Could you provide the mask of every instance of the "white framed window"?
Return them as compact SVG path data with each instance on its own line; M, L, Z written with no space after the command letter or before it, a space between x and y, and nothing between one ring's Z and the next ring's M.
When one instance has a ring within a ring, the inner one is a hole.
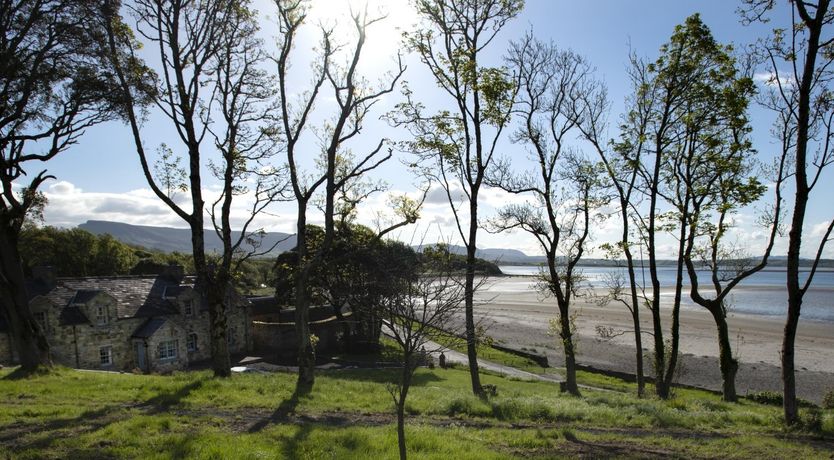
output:
M186 303L184 307L184 314L187 316L191 316L194 314L195 308L195 300L193 299L189 299Z
M106 307L100 305L96 307L96 316L97 324L102 325L107 323L107 312Z
M193 352L197 351L197 334L195 333L190 333L187 337L187 351L189 352Z
M231 327L227 330L228 337L227 335L227 343L230 350L235 350L237 346L237 342L236 329L237 328Z
M36 322L40 325L41 329L45 332L47 332L46 312L34 312L33 315Z
M177 356L178 340L171 340L169 341L160 342L157 349L157 355L160 360L168 360L175 359Z
M104 366L108 366L113 364L112 353L112 346L100 347L100 365Z

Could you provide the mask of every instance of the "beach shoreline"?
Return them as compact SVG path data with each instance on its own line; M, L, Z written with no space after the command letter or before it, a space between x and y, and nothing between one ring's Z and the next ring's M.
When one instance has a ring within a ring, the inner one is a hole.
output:
M502 278L491 280L489 286L477 294L476 317L481 320L492 338L509 346L534 350L547 355L552 367L563 367L564 357L556 339L548 333L549 321L557 315L555 299L542 297L535 290L518 288L517 281L531 281L513 275L513 286L501 282ZM635 354L632 315L622 304L610 303L602 307L587 298L577 298L575 305L578 344L577 360L580 364L600 369L634 374ZM782 391L780 355L785 318L732 312L728 316L733 351L740 363L736 381L738 394L743 395L754 391ZM683 368L678 378L679 383L715 390L721 390L721 376L718 364L718 347L716 327L712 317L704 308L681 308L680 344ZM796 340L797 395L819 404L827 391L834 391L834 323L801 319ZM653 347L650 312L644 308L640 312L644 354L645 375L653 375L650 351ZM671 321L671 308L663 308L664 338L668 338ZM616 336L608 339L599 337L597 328L612 328Z

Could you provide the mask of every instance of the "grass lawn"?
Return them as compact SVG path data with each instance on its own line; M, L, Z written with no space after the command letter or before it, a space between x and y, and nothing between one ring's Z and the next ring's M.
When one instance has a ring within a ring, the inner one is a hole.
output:
M350 370L319 373L313 391L305 395L294 394L294 374L244 374L217 380L208 372L185 372L167 376L117 374L60 369L19 380L6 368L0 371L0 458L393 458L397 455L395 425L387 385L396 375L395 370ZM498 386L498 395L486 401L470 395L467 371L460 369L419 369L408 402L407 442L411 458L572 458L583 455L592 457L783 458L829 458L834 452L834 416L829 410L819 414L820 431L804 429L785 430L780 423L780 408L744 401L738 404L725 404L711 393L680 389L674 400L636 399L631 393L585 389L581 398L560 395L555 384L512 380L485 374L482 381ZM809 421L813 418L807 410L802 415Z

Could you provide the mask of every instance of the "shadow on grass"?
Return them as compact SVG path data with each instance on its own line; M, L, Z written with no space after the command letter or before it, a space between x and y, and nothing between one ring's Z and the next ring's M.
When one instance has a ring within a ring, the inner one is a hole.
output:
M387 368L385 369L355 369L335 371L323 374L331 377L344 380L360 381L385 384L398 382L402 371L400 368ZM445 380L434 372L416 372L412 379L411 387L415 387L424 386L434 382Z
M178 404L193 391L201 387L205 379L203 378L173 390L161 392L155 396L137 405L127 403L110 405L97 409L86 410L76 417L51 420L46 422L40 421L28 423L16 423L4 427L0 436L0 445L11 446L13 450L43 449L51 446L58 440L92 433L105 428L110 424L126 419L126 411L135 408L145 410L147 414L155 414L167 411ZM34 439L24 440L28 435L34 435Z
M182 386L175 390L169 390L163 391L138 406L150 409L149 413L153 414L167 411L181 403L183 399L190 395L194 391L202 387L207 377L203 377L199 379Z
M312 390L312 385L305 385L297 382L296 386L291 396L282 402L274 412L268 417L262 419L252 425L247 431L250 433L256 433L261 431L269 425L285 420L289 415L293 413L298 405L300 398L309 394Z
M46 376L50 375L59 371L59 367L39 366L34 369L25 369L22 367L18 367L14 370L2 378L2 380L6 380L13 381Z
M8 446L15 450L40 449L48 447L56 441L71 435L73 437L96 431L124 418L121 411L125 407L117 404L98 409L85 411L76 417L53 420L47 422L17 423L4 427L0 436L0 445ZM28 435L35 435L35 439L27 442L23 439ZM69 429L69 433L62 432Z

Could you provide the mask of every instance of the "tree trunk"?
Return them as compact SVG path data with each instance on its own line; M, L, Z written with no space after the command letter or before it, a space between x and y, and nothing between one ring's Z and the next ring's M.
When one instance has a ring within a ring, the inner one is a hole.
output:
M578 388L576 376L576 368L575 349L572 334L569 313L567 305L560 305L560 334L562 341L565 358L566 375L565 390L572 395L576 396L580 395Z
M469 238L467 245L467 257L465 287L465 324L467 343L467 351L472 390L476 396L483 397L484 393L480 380L479 373L479 368L477 358L477 345L474 320L474 288L475 268L476 240L478 223L477 222L477 189L473 189L470 204L470 215Z
M297 241L298 263L295 290L295 322L298 345L298 361L299 373L297 382L299 386L310 387L314 384L315 352L312 345L309 326L309 312L308 281L311 270L307 259L306 236L306 202L298 201Z
M406 444L404 428L405 415L404 410L406 399L409 391L414 369L413 364L414 357L409 353L405 353L403 360L403 368L401 385L396 405L397 415L397 422L398 444L400 459L405 460L407 455L406 448Z
M220 274L205 288L209 310L210 323L211 345L212 367L215 377L229 377L231 374L231 364L230 351L228 345L227 294L227 289L229 282L227 276ZM210 274L206 279L211 279Z
M672 386L678 364L680 333L679 335L680 323L680 308L682 300L683 273L684 267L684 255L686 243L686 234L688 215L687 211L689 203L687 195L683 207L684 211L680 221L681 228L679 236L679 242L678 257L676 271L676 278L675 293L673 303L671 332L671 344L668 356L668 364L664 374L665 380L663 385L666 393L665 399L671 396L669 392Z
M642 337L639 310L639 302L636 283L636 277L633 258L629 247L628 236L628 218L626 212L623 210L624 232L624 237L623 241L624 247L624 253L626 258L630 289L630 293L632 306L631 311L632 315L635 339L637 393L638 397L643 397L645 393L645 379L643 365Z
M733 356L729 335L728 325L724 314L719 305L713 305L708 307L715 321L718 331L720 371L721 369L723 383L722 388L722 400L729 402L737 402L737 397L735 383L735 379L738 369L738 362Z
M784 331L782 353L783 406L785 423L789 425L795 424L798 420L798 406L796 398L795 363L795 341L797 328L799 320L802 301L802 295L797 291L788 290L788 308L787 319ZM788 263L790 267L791 258L788 258ZM791 276L790 268L787 276Z
M399 455L401 460L405 460L407 457L406 444L404 428L404 401L402 398L397 405L397 427L398 441Z
M9 234L8 223L4 223L0 236L0 291L0 302L3 312L8 323L11 341L16 348L22 369L28 372L35 371L41 366L48 367L52 365L49 345L42 330L29 309L28 301L21 261L17 246L17 236Z
M659 305L659 302L651 309L654 335L654 357L655 379L655 385L656 395L662 399L668 399L669 393L664 373L665 369L665 358L664 360L665 350L663 340L663 336Z

